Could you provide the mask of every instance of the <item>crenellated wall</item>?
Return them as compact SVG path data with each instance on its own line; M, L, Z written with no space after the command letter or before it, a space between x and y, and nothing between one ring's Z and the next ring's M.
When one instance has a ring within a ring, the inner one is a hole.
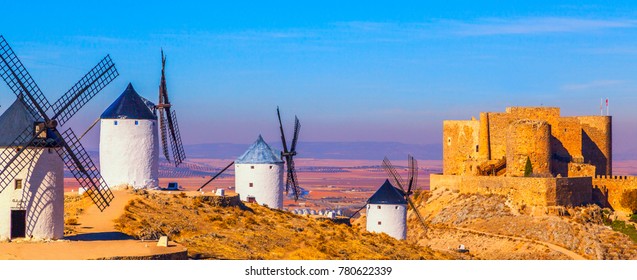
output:
M603 207L609 207L618 212L631 213L631 210L621 205L621 198L624 191L637 189L637 177L633 176L620 176L598 175L592 178L594 198L595 202Z

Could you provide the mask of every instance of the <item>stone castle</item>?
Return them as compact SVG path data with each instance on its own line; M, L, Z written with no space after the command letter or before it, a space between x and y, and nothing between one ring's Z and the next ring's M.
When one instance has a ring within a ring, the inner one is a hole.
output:
M637 178L625 176L612 176L612 116L576 116L564 117L560 115L560 109L553 107L508 107L505 112L481 112L478 120L448 120L443 122L443 174L431 174L431 189L443 188L466 193L499 194L507 196L518 209L546 209L553 206L574 206L594 203L623 212L630 212L620 204L620 197L624 190L637 188Z

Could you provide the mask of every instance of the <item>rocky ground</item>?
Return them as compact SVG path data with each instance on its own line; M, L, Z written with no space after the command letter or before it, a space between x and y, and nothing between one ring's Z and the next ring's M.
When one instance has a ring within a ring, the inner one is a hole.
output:
M505 197L497 195L468 195L446 190L437 190L431 193L425 193L415 198L419 210L424 216L427 222L427 232L417 221L414 214L410 213L408 239L417 241L422 245L443 251L454 251L461 243L470 249L466 254L474 258L487 259L637 259L637 245L626 235L611 229L607 224L613 217L609 210L593 205L585 207L548 209L538 216L538 210L513 209Z

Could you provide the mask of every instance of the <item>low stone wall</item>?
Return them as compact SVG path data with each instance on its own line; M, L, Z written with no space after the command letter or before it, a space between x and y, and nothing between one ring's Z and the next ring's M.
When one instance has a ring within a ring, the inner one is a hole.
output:
M592 177L564 178L546 178L524 177L504 177L482 176L470 176L450 175L432 174L430 177L430 187L432 191L441 188L456 190L462 193L471 193L487 195L492 194L502 195L510 198L513 204L519 209L529 206L537 206L541 207L552 206L571 206L582 205L592 203Z

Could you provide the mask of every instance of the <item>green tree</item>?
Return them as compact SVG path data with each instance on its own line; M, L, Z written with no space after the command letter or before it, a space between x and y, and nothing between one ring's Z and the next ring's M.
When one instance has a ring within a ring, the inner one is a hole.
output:
M533 171L532 163L531 162L529 157L527 155L526 165L525 163L524 177L530 177Z
M630 190L623 191L620 202L623 207L630 209L633 213L637 212L637 189L634 189Z

